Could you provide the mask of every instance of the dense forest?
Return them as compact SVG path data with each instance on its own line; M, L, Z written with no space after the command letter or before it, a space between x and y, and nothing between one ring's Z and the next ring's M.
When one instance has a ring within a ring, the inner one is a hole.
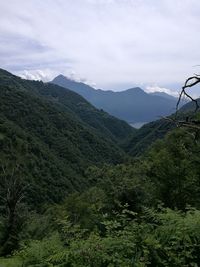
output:
M101 110L97 109L76 93L53 84L24 80L1 69L0 76L0 199L0 266L7 267L48 266L65 267L129 267L162 266L173 267L200 266L200 139L198 127L177 127L173 122L174 114L167 120L163 119L148 124L136 131L126 123L113 117ZM178 118L184 119L191 115L198 122L200 113L193 114L188 103Z

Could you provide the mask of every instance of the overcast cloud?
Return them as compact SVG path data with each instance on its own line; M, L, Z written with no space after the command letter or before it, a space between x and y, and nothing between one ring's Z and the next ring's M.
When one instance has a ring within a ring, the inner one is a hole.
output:
M95 83L98 88L120 90L136 85L140 85L148 90L158 90L162 89L175 91L189 75L200 72L200 67L194 66L200 64L200 16L200 0L44 0L0 0L0 66L23 77L49 80L59 73L80 79L86 79L91 83ZM198 90L193 90L193 94L198 94Z

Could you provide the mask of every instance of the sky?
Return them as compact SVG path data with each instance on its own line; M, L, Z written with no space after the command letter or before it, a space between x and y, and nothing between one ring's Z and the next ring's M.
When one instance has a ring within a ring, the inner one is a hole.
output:
M97 88L108 89L118 91L136 86L140 86L148 92L162 91L176 95L186 78L196 73L200 73L200 16L200 0L44 0L0 0L0 67L28 79L41 79L47 82L57 75L62 74L74 79L83 81ZM200 88L191 88L191 93L195 96L200 96Z

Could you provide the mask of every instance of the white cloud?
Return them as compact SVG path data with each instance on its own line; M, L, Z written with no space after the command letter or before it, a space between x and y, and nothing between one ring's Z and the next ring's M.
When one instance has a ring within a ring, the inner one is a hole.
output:
M16 72L17 75L24 79L33 80L41 80L47 82L45 81L49 81L52 75L51 71L47 69L43 71L41 70L31 70L33 71L25 70Z
M153 85L155 86L146 86L145 91L148 93L160 92L164 92L165 93L173 96L176 97L179 95L178 92L172 90L168 88L160 87L157 85Z
M98 88L107 87L112 83L119 84L133 84L137 83L154 84L162 84L164 88L167 83L183 82L189 75L199 71L199 67L191 67L200 63L200 52L199 48L200 38L199 32L200 24L199 16L200 10L200 0L194 0L109 0L29 0L7 1L0 1L0 57L1 67L16 72L27 70L32 73L36 72L36 77L42 77L37 70L41 70L44 76L50 79L56 73L68 74L72 71L97 83Z
M17 71L14 73L24 79L33 80L37 80L41 81L48 82L52 80L52 77L54 77L60 74L58 71L53 71L50 69L45 69L43 70L37 69L33 70L27 70ZM96 83L95 83L92 81L78 75L75 71L71 70L65 70L63 74L69 79L79 82L82 82L91 86L94 88L96 88Z

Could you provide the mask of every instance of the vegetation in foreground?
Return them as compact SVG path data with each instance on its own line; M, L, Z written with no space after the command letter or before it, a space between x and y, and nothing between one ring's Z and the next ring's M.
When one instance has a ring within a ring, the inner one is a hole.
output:
M17 216L23 227L16 227L14 232L15 236L7 240L10 251L11 259L21 260L21 266L100 266L170 266L199 266L200 262L200 202L199 198L200 188L199 178L200 174L199 153L200 143L194 133L179 129L167 135L163 141L157 141L151 149L143 156L126 165L122 164L115 166L93 167L88 168L87 175L91 187L83 193L74 193L67 197L62 204L51 205L45 206L43 212L19 208ZM6 209L4 215L1 219L1 233L6 232ZM18 205L25 206L24 202Z

